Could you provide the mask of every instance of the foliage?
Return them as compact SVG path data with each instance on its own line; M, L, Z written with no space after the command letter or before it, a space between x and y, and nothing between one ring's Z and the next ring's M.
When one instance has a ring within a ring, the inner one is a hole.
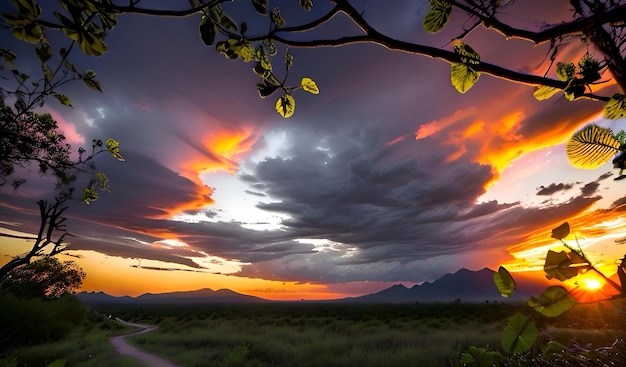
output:
M30 263L14 269L7 274L0 284L0 288L5 289L16 296L22 298L35 298L48 299L61 297L63 295L70 294L79 289L85 276L84 272L77 264L72 261L61 262L55 257L46 256L42 258Z
M0 323L2 327L0 331L0 349L9 348L26 345L43 343L64 338L68 333L78 326L84 323L88 308L75 297L68 295L51 300L45 300L33 298L19 298L3 290L0 293Z
M563 240L570 234L570 225L566 221L552 230L551 237L559 240L566 250L558 252L548 249L544 267L545 276L549 279L555 278L561 281L565 281L591 271L603 279L607 287L613 288L618 294L610 297L616 299L624 296L626 260L626 255L618 266L618 270L621 286L596 269L579 247L575 249ZM519 312L509 318L501 340L503 351L512 354L521 355L530 351L538 338L539 332L534 323L526 316ZM569 310L579 302L574 295L577 288L569 290L559 285L554 285L546 288L542 294L530 297L526 303L539 314L546 317L554 318ZM595 356L597 350L590 348L578 350L576 353L556 341L549 341L538 356L530 357L540 365L558 362L569 366L590 365L589 355L594 355L592 360L597 361L603 360ZM504 298L510 296L515 288L514 282L510 274L504 267L500 267L498 272L494 274L494 283ZM483 356L486 351L477 352L475 348L473 359L464 354L461 359L462 363L469 366L480 366L477 357ZM624 342L618 339L614 341L612 348L622 350ZM620 359L626 358L620 352L616 352ZM496 361L494 365L501 363ZM525 361L519 364L524 365ZM607 348L605 352L611 349Z

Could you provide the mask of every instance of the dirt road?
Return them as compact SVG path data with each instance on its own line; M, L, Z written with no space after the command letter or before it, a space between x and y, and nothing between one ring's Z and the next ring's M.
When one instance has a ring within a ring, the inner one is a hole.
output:
M116 317L116 321L129 326L135 327L140 329L139 331L129 334L119 336L111 337L110 342L120 354L131 356L141 361L151 367L179 367L173 363L140 350L130 345L126 342L125 338L146 333L155 330L157 327L150 325L138 324L127 322Z

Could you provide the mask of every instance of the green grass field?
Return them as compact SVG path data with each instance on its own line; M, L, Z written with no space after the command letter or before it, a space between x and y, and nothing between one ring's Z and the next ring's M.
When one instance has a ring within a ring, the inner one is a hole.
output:
M520 310L532 315L527 307L492 303L478 304L456 304L374 305L315 303L278 303L274 304L185 306L181 305L101 306L95 308L99 315L112 314L128 321L158 325L157 331L129 338L132 344L184 367L205 366L347 366L422 366L431 367L460 365L459 358L471 345L499 351L500 339L507 317ZM534 321L543 331L538 345L531 354L505 357L506 366L527 366L549 339L571 347L586 348L593 351L585 355L597 355L598 364L589 364L587 360L579 364L560 364L566 366L601 366L608 360L623 366L624 344L610 350L611 356L599 347L610 346L618 340L626 338L626 317L613 308L595 304L576 306L573 310L556 319L535 317ZM107 337L131 331L100 315L73 332L63 341L17 349L0 361L0 366L45 366L56 358L67 358L67 366L142 366L138 361L117 355ZM550 365L532 362L539 366Z

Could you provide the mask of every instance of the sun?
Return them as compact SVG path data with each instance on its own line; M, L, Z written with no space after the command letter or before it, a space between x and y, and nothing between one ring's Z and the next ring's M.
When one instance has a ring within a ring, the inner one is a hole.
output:
M582 281L582 286L587 289L590 290L597 290L602 287L602 282L597 279L590 278L592 279L586 279Z

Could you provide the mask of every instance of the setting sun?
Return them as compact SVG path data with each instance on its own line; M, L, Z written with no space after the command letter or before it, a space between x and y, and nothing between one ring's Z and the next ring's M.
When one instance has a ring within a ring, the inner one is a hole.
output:
M583 287L589 290L593 290L592 291L599 289L603 285L602 282L597 279L586 279L581 282Z

